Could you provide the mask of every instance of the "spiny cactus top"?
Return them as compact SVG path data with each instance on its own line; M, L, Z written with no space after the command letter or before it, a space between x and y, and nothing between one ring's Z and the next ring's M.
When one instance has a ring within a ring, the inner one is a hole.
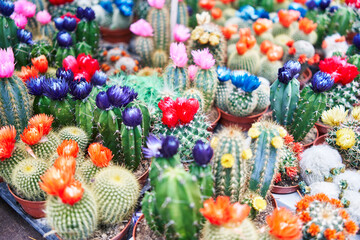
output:
M13 3L10 1L0 1L0 13L5 16L8 17L14 12L15 7L14 3Z
M6 49L0 49L0 57L1 55L0 62L0 79L3 78L8 78L12 77L15 68L14 59L14 55L13 51L11 47L10 47Z
M282 68L279 68L278 73L278 77L279 81L285 84L287 84L294 78L298 78L300 70L301 70L301 64L297 61L288 60L290 61L286 62Z
M285 208L278 208L274 210L272 214L266 217L266 221L269 227L269 235L274 239L290 239L297 240L301 239L302 235L301 229L302 227L298 217L289 210Z
M36 15L36 20L42 25L46 25L50 23L51 22L51 18L52 18L50 14L49 15L48 11L44 10L43 11L39 11Z
M210 145L210 143L205 143L201 140L198 140L195 144L194 148L193 149L193 155L195 162L200 166L208 165L213 155L213 150Z
M28 45L33 45L34 43L32 39L32 33L24 29L18 29L17 32L17 36L19 41L23 43L30 44Z
M285 27L287 28L295 21L297 21L300 16L300 12L295 10L285 10L281 9L278 13L279 22Z
M358 76L359 72L356 66L347 62L346 58L339 57L337 56L332 56L334 57L324 59L324 60L320 61L319 66L320 70L323 72L330 74L332 78L333 78L335 83L340 83L343 85L350 83Z
M15 146L16 140L16 131L14 127L14 126L9 125L11 126L5 126L1 128L0 129L0 159L1 161L5 161L6 159L11 157Z
M64 18L58 18L54 19L55 26L59 31L63 31L64 30L70 32L74 31L76 29L77 25L77 23L76 18L72 18L72 17L65 16Z
M319 93L327 91L331 89L334 83L334 81L330 74L325 73L320 71L318 71L313 77L311 81L311 88L314 92Z
M221 82L225 82L229 80L230 80L230 78L231 70L229 68L225 67L218 66L216 71L218 75L218 80Z
M146 20L142 19L141 19L130 25L130 31L134 34L138 36L145 37L149 37L153 36L153 29L151 25Z
M257 89L260 85L261 83L258 77L254 75L249 75L248 73L241 71L233 71L230 76L232 83L235 87L240 88L244 91L247 92L252 92Z
M99 143L93 143L89 146L88 151L88 153L93 164L100 168L109 166L111 159L112 161L113 155L111 151L111 150Z
M177 42L186 42L190 37L190 29L185 26L181 24L176 24L173 30L174 41L175 40Z
M154 134L150 134L147 139L147 147L143 147L143 153L145 158L157 158L159 157L170 158L176 154L179 146L179 142L178 139L172 136L161 137L161 139L157 138Z
M74 81L69 84L70 91L69 91L75 100L83 100L87 98L91 92L92 90L92 84L87 82L84 77L78 81Z
M40 114L33 116L29 121L27 128L25 128L23 132L20 136L21 140L26 144L31 146L37 144L42 138L50 133L52 124L54 119L52 116L49 116L45 114Z
M193 57L195 64L201 68L202 69L209 69L214 66L215 62L215 59L214 59L212 54L210 53L208 48L204 48L206 49L198 50L193 50L191 53Z
M86 20L87 21L91 21L95 19L95 13L92 9L88 7L84 8L78 7L76 13L77 18Z
M182 67L186 66L188 59L185 46L183 43L172 43L170 47L170 57L171 59L174 63L176 67Z

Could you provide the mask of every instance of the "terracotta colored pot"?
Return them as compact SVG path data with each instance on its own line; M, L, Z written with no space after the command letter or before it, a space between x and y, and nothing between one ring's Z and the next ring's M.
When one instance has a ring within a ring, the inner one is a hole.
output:
M31 201L25 200L19 197L14 194L8 184L8 187L9 191L19 204L20 204L24 211L32 217L36 219L45 217L45 205L46 201Z
M0 178L0 183L5 181L3 179L1 176Z
M349 32L346 36L346 40L349 45L351 45L353 42L353 38L358 34L355 32Z
M327 144L326 142L326 138L328 135L326 134L324 135L323 135L317 138L314 143L315 147L317 145Z
M137 179L141 187L144 187L146 185L149 174L149 172L151 164L150 164L149 168Z
M134 240L136 240L136 233L137 227L140 221L144 218L144 214L142 214L136 222L134 226L132 235L133 239Z
M308 81L312 78L312 73L310 69L311 68L307 68L300 76L298 79L300 83L300 89L303 89Z
M270 192L270 196L272 204L274 209L278 208L278 206L275 198Z
M216 108L217 112L218 112L218 116L216 120L209 126L211 127L208 127L207 131L211 132L215 131L214 130L221 118L221 112L219 108Z
M299 186L298 185L292 186L281 186L273 185L272 190L271 188L271 193L280 194L287 194L292 193L297 191Z
M264 111L258 114L252 116L244 117L237 117L227 113L219 109L221 113L221 117L220 122L222 125L227 126L236 125L240 127L245 131L249 130L250 129L252 124L256 122L263 114L267 112L268 108L268 106Z
M318 137L319 139L319 133L318 129L314 126L314 127L316 130L317 134L315 140L313 142L303 145L304 150L308 149L309 148L314 145L315 142Z
M327 134L327 133L330 129L331 127L320 122L316 122L315 125L318 131L320 136L325 135L323 134Z
M113 43L124 42L129 43L132 37L132 33L131 32L128 28L126 29L119 29L113 30L106 28L100 27L100 31L101 33L102 39L108 42Z

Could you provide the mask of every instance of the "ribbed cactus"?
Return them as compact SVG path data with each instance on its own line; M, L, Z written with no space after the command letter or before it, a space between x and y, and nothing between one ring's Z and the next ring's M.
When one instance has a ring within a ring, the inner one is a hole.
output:
M41 201L45 200L46 196L45 192L39 187L40 176L44 174L48 167L48 163L41 159L27 158L17 164L13 172L12 177L12 182L15 189L20 196L27 200L32 201Z
M116 224L128 219L131 215L134 208L140 195L139 191L140 187L136 177L129 171L121 167L116 166L104 168L95 177L95 182L93 187L99 209L99 220L104 224Z
M229 86L228 82L230 79L230 75L231 71L225 67L220 67L220 65L217 69L218 79L219 80L217 88L215 95L215 106L219 108L224 111L227 111L227 100L229 92Z
M143 66L152 66L152 58L151 58L154 51L154 42L152 37L146 37L138 36L135 41L135 52L140 56Z
M36 10L38 11L42 11L46 9L48 4L47 1L43 0L30 0L30 2L34 3L36 6Z
M0 16L0 48L6 48L15 46L18 42L17 35L17 29L18 29L13 19L10 18L11 13L12 15L13 9L12 11L5 14L6 10L2 10L2 16ZM14 4L12 3L8 2L10 3L8 4Z
M327 15L329 14L317 14L316 17L317 18L313 21L316 21L317 25L316 31L317 35L317 40L315 45L320 47L323 41L327 35L328 31L328 27L331 21L329 16Z
M35 155L37 157L43 159L48 159L56 150L59 144L61 143L59 138L57 134L53 132L50 132L43 141L42 141L31 146L30 147Z
M348 84L347 85L337 84L330 90L327 93L328 98L327 105L327 109L331 109L337 105L343 105L346 109L350 109L352 108L354 104L358 102L358 98L360 95L359 83L355 80Z
M255 240L259 239L259 237L257 233L256 228L252 222L248 219L245 219L239 226L228 228L230 227L224 226L220 226L209 224L211 223L207 221L204 226L202 231L203 237L204 240Z
M81 150L85 150L87 147L89 143L89 137L86 133L85 131L80 128L76 127L70 127L72 126L68 127L65 127L60 130L58 134L60 141L61 142L65 140L69 140L71 139L77 142L79 147Z
M183 92L182 97L188 99L192 98L198 100L200 106L200 110L203 111L204 111L204 97L202 92L197 89L193 88L190 88Z
M144 199L142 200L143 212L147 221L147 222L152 230L159 233L169 239L198 239L198 232L201 220L199 211L201 204L200 190L196 180L191 175L181 168L169 168L161 172L160 180L157 182L155 190L152 193L146 192Z
M328 32L330 33L334 33L338 32L341 35L346 35L349 30L350 30L352 25L356 19L356 14L354 10L350 7L344 6L339 8L338 8L336 12L331 16L331 20L328 28Z
M272 83L277 79L278 73L278 69L282 67L282 62L280 61L271 61L266 57L264 57L261 61L259 66L259 70L257 75L264 78L268 80Z
M95 19L95 14L93 10L89 8L83 9L79 7L77 10L77 17L81 19L81 20L78 24L76 30L76 40L79 42L83 41L87 43L87 44L91 46L93 53L97 53L98 52L100 37L100 31L99 27L97 23L94 19Z
M293 115L300 97L300 82L296 79L300 70L300 63L298 62L289 61L283 67L279 69L278 79L271 85L270 98L271 109L273 110L273 119L281 125L289 125L292 123Z
M168 61L168 55L166 51L159 49L154 51L151 58L152 66L155 68L165 68L166 65Z
M170 20L169 11L166 6L164 6L160 9L153 7L149 10L147 17L147 20L151 25L154 31L154 35L153 37L154 41L155 49L160 50L168 51L170 43L170 26L169 28Z
M169 64L164 70L163 76L165 84L167 84L170 86L172 86L181 92L185 91L188 81L189 81L187 72L187 68L183 67L178 67L174 64Z
M30 52L31 59L34 58L44 55L50 63L53 61L54 57L54 51L53 47L46 41L42 40L34 43L34 44L32 47L31 54Z
M55 62L58 67L61 67L64 59L68 56L76 56L75 50L73 46L73 40L70 34L66 32L59 32L57 35L57 42L58 46L57 46L55 58Z
M270 88L268 80L267 80L263 78L259 78L261 82L260 86L254 91L257 95L258 97L258 101L256 106L254 110L254 113L259 113L264 111L270 104Z
M259 54L256 50L250 50L245 53L246 54L241 55L237 52L233 52L229 57L227 65L231 70L243 70L247 71L252 74L256 74L258 70L260 61Z
M72 205L67 204L62 202L58 197L54 196L49 196L47 200L46 207L46 219L49 224L56 232L61 238L70 240L85 239L92 235L96 228L97 222L97 206L94 195L89 189L85 189L81 200Z
M185 4L185 1L179 1L178 3L177 20L177 24L181 24L187 26L188 26L189 20L188 10L188 6L186 2Z
M21 144L16 144L14 149L10 157L3 160L0 165L0 175L4 180L6 182L10 185L13 185L12 180L12 174L14 170L18 163L19 163L23 160L29 157L29 155Z
M241 130L235 127L228 127L230 128L225 128L215 135L212 141L212 146L214 149L213 165L214 185L216 196L224 195L229 196L232 202L236 202L240 200L240 197L246 189L247 177L247 168L246 159L243 158L244 144L245 138Z
M30 54L32 48L31 46L33 43L32 39L32 35L31 33L26 31L27 30L18 30L17 33L17 38L19 39L19 43L18 43L13 47L14 55L16 63L16 68L20 70L22 66L26 66L31 63Z
M77 1L72 1L74 2L62 4L60 5L56 5L48 4L48 10L50 14L51 14L53 18L60 17L68 13L75 14L76 14L77 8L78 8L76 2Z
M51 22L47 24L41 24L39 29L40 33L41 38L42 37L45 37L51 40L52 39L53 39L56 34L56 29L53 23Z
M75 46L76 54L77 55L82 54L80 53L84 53L86 55L93 55L94 53L90 45L84 41L80 41L82 42L77 42Z

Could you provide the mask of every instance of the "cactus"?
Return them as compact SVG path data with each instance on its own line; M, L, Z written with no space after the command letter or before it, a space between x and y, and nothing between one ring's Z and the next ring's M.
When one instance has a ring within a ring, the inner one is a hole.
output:
M203 237L204 240L254 240L259 239L254 225L249 219L245 219L241 224L240 226L230 228L222 226L218 226L210 224L211 223L207 221L204 226L202 231Z
M170 39L170 33L169 24L170 20L169 11L166 6L161 7L160 9L153 7L149 10L147 17L147 20L151 25L154 30L154 34L153 39L154 39L155 49L167 51L169 49Z
M4 180L6 182L10 185L13 185L12 180L12 174L14 170L18 163L19 163L23 160L29 157L29 155L25 150L23 146L19 144L16 144L14 149L10 157L3 160L0 165L0 175Z
M55 57L55 62L58 67L61 67L64 59L68 56L71 55L71 56L75 56L75 50L73 47L73 40L70 34L66 32L59 32L57 35L57 41L58 45Z
M215 103L216 107L217 107L224 111L228 111L227 106L227 100L229 92L229 86L228 82L230 79L230 70L225 67L220 67L220 65L217 69L218 79L219 80L217 88L215 95Z
M258 2L258 6L262 7L263 8L267 11L269 12L273 12L274 10L274 5L276 1L270 0L259 0Z
M317 40L315 44L316 46L320 46L327 35L328 33L328 27L331 21L329 16L327 15L329 14L319 14L321 15L316 15L316 19L313 21L316 21L317 25L316 32L317 36Z
M62 202L58 197L54 196L49 196L46 203L46 219L49 225L64 239L69 239L73 240L80 239L85 239L92 235L96 228L97 222L97 205L93 194L89 189L84 189L83 195L80 201L76 202L73 206Z
M49 39L53 39L56 34L56 28L55 28L53 23L51 22L47 24L41 24L40 29L39 29L41 37L45 37Z
M18 194L25 199L31 201L44 201L46 197L45 192L39 187L40 176L44 174L48 167L48 165L45 161L41 159L28 158L18 163L13 171L12 178L12 182Z
M121 167L117 167L108 167L103 169L95 176L94 191L99 208L99 220L105 224L118 224L130 217L140 195L139 191L140 187L136 177L129 171Z
M259 78L260 82L261 80L261 85L254 91L257 95L258 97L258 101L256 106L254 110L254 113L259 113L264 111L270 104L270 87L268 82L269 81L263 78Z
M81 19L81 20L78 24L76 30L76 38L78 42L84 41L85 42L90 46L91 46L93 54L98 52L100 37L100 31L99 27L97 23L94 19L95 19L95 14L92 9L89 8L85 9L78 8L77 11L77 17Z
M293 60L294 61L298 61L298 60L301 55L305 55L307 59L314 57L315 53L315 49L313 45L309 42L304 40L299 40L294 43L292 47L296 50L295 53L296 54L291 54L288 52L286 52L286 54L284 56L285 61ZM300 74L303 73L308 66L307 64L302 64Z
M49 62L50 65L54 59L54 51L53 47L46 41L43 40L35 42L32 48L30 55L31 59L34 58L44 55L47 59Z
M300 95L300 99L297 107L294 112L293 121L289 128L289 132L294 136L295 141L300 141L304 138L314 125L319 119L322 113L326 109L327 97L324 92L330 89L334 82L330 75L322 72L317 72L314 76L311 82L312 86L310 87L308 86L303 89ZM318 104L310 104L315 101ZM321 81L321 85L319 84Z
M78 55L82 53L84 53L86 55L93 55L93 52L91 46L84 41L80 41L82 42L77 42L75 46L76 51L76 55Z
M16 63L16 68L19 69L23 66L30 64L30 58L31 46L33 43L32 38L32 34L29 32L25 30L18 30L17 33L17 37L19 41L19 43L14 46L14 55Z
M6 48L15 46L18 42L17 35L17 29L18 29L13 19L10 18L10 15L14 12L14 8L11 9L13 10L5 13L6 10L1 9L2 16L0 16L0 30L1 28L0 35L0 48ZM6 3L9 4L13 6L13 3L9 2ZM2 8L5 7L6 6L2 6Z
M59 144L61 143L59 138L57 134L53 132L51 132L47 135L46 136L46 140L39 142L31 146L30 147L35 155L37 157L43 159L48 159L56 150Z
M71 139L77 142L80 149L84 151L87 147L89 143L89 137L86 133L85 131L78 127L74 127L68 126L70 127L65 127L60 130L58 134L59 137L61 142L65 140L69 140Z
M142 62L144 66L152 66L152 59L151 57L154 51L154 42L152 38L150 37L146 37L138 36L135 41L135 52L139 55Z
M288 61L284 66L284 67L279 69L279 78L271 85L270 98L271 109L273 110L273 119L280 124L286 126L292 124L292 119L300 97L300 82L296 79L300 70L300 63L298 62Z
M188 26L189 21L188 8L187 3L184 2L186 1L181 1L178 3L177 20L177 24L181 24L185 26Z
M328 33L332 34L333 33L337 32L341 35L346 35L349 30L351 30L351 27L354 22L356 18L356 14L354 10L350 7L341 7L331 16L331 20L328 29Z
M146 192L142 204L145 217L151 229L159 233L169 239L198 239L197 236L200 225L200 215L199 211L201 203L200 190L196 180L191 177L191 175L181 168L166 168L161 174L160 180L156 183L156 187L153 193Z
M38 11L42 11L46 9L48 4L47 5L47 1L43 0L30 0L30 2L34 3L36 6L36 10Z
M335 85L332 89L327 92L328 100L326 109L330 109L338 105L341 105L345 107L345 109L352 109L354 104L358 102L358 98L360 95L359 82L355 81L352 81L352 82L346 85L338 84Z
M150 6L147 1L143 0L138 0L140 1L137 1L135 8L135 10L134 10L136 14L139 19L146 19L146 17L148 14L148 12L150 8Z
M168 61L168 54L163 50L159 49L154 51L151 58L152 66L156 68L165 68L166 65Z
M260 61L259 54L256 50L251 50L242 55L239 55L238 52L233 52L229 57L227 66L232 70L243 70L247 71L252 74L256 74L258 70Z
M268 80L272 83L277 79L278 71L278 69L282 67L282 62L280 61L271 61L266 57L265 57L261 60L259 70L257 75L264 78Z
M214 186L216 196L229 196L232 202L236 202L240 200L241 193L245 192L247 180L246 175L248 170L247 169L246 159L243 158L242 153L244 150L244 144L245 138L241 130L235 127L228 127L230 128L225 128L215 135L211 142L218 143L213 146L214 150L213 164Z
M296 41L303 40L308 41L313 44L317 41L317 36L316 31L314 31L317 27L317 23L315 23L311 20L305 17L305 18L300 19L298 23L299 26L297 30L293 32L293 33L291 36L294 41Z
M192 98L198 100L198 101L200 105L200 110L203 111L204 111L204 97L201 91L198 90L194 88L189 88L182 94L182 98L183 97L187 99L188 99Z
M163 75L164 81L166 85L172 86L178 90L178 91L182 92L186 90L186 87L189 80L188 79L187 69L184 67L178 67L174 64L169 64L165 69Z
M62 4L60 5L55 5L49 4L48 6L48 10L50 14L51 14L54 19L58 17L60 17L68 13L75 14L76 14L77 9L77 5L75 1L74 2Z

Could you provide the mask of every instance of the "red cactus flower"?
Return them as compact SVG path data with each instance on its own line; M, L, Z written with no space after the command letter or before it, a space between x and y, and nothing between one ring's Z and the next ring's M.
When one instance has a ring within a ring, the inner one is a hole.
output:
M23 132L20 136L21 140L26 144L31 146L36 144L40 141L43 136L43 132L42 129L38 129L38 128L30 125L26 128L25 128Z
M34 58L31 59L32 63L34 66L41 74L45 74L47 72L48 68L48 61L46 57L44 56L46 55L41 55L41 56Z
M47 193L51 195L59 196L65 189L66 187L74 181L74 177L72 172L68 171L64 171L57 168L53 166L46 171L45 174L40 177L41 181L40 183L39 181L40 188L46 192Z
M77 181L73 181L70 185L66 186L66 187L59 195L63 203L71 205L71 206L80 201L83 195L84 189L82 186L81 182Z
M16 140L16 131L14 127L14 126L9 125L11 126L5 126L1 128L0 129L0 160L3 161L6 159L11 157L13 150L15 146Z
M58 146L57 151L58 155L61 156L68 157L72 157L76 158L78 156L79 148L78 143L75 141L71 139L69 140L65 140Z
M56 159L53 166L58 169L62 171L66 171L70 172L74 175L75 174L76 166L76 161L74 157L64 156L60 156L60 157Z
M309 34L317 28L317 23L315 23L311 20L305 17L305 18L300 19L299 22L299 29L305 33L305 34Z
M89 146L88 151L90 157L93 163L98 167L107 167L110 163L113 157L111 150L99 143L94 143Z
M281 172L280 174L279 172L275 174L274 178L274 182L277 183L281 182L282 181L281 176Z
M48 135L52 128L51 127L54 119L53 116L51 116L44 114L38 114L34 116L29 120L29 125L30 125L39 129L38 130L43 132L44 135Z
M208 11L210 11L215 5L215 0L200 0L199 3L200 7Z
M39 71L33 66L29 67L29 66L26 67L24 66L21 67L21 71L18 75L19 78L22 79L23 82L27 82L30 78L35 78L39 76Z
M226 27L222 27L221 29L224 36L228 41L232 36L232 35L236 33L238 29L238 26L235 24L231 24L233 25L230 25Z
M294 137L291 135L286 135L284 138L285 144L287 145L294 142Z
M337 56L332 56L334 57L324 59L324 60L320 61L319 66L319 67L322 72L329 73L332 77L334 79L335 83L340 83L343 85L345 85L351 82L358 76L359 72L356 66L349 63L347 63L346 58L342 58Z
M298 59L298 62L299 60L300 64L305 64L303 63L307 62L307 60L308 60L306 55L305 54L301 54Z
M302 235L302 227L298 217L289 210L284 208L278 208L280 209L275 209L271 215L267 216L266 221L268 223L269 229L270 227L269 233L277 239L290 240L297 240L301 239Z
M285 27L287 28L291 26L290 25L300 17L300 12L295 10L285 10L281 9L278 13L279 22Z
M222 16L222 10L219 8L212 8L211 11L211 15L213 18L213 19L217 20L215 19L220 19Z
M286 173L289 178L290 176L290 179L292 179L298 175L298 171L297 167L286 167Z

